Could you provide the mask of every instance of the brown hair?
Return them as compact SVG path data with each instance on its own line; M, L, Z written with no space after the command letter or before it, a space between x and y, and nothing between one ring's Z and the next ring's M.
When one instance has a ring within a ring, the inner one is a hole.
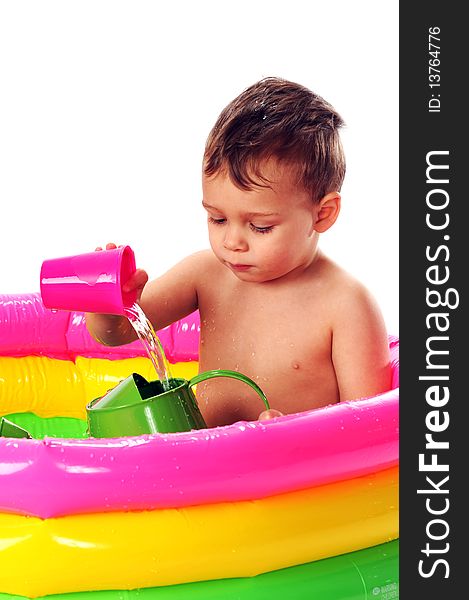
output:
M292 168L298 184L311 194L313 201L317 202L329 192L340 191L345 173L345 159L338 130L344 123L340 116L328 102L310 90L300 85L280 78L268 77L252 85L226 106L218 118L207 139L203 166L204 174L209 177L225 170L234 184L241 189L249 190L270 182L261 174L262 163L271 158L277 159L280 163Z

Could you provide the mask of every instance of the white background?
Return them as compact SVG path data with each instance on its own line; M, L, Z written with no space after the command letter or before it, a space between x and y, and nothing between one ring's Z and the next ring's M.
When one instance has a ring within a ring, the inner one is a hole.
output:
M306 0L201 0L172 2L99 0L23 1L0 2L0 293L34 292L39 290L39 271L43 259L90 251L108 241L131 244L139 263L152 278L189 253L208 246L204 211L201 207L200 169L205 138L222 108L242 90L264 76L280 76L303 84L321 95L335 107L348 124L342 135L348 166L339 221L320 239L323 250L365 283L379 301L390 333L398 333L398 3L387 0L333 0L325 1Z

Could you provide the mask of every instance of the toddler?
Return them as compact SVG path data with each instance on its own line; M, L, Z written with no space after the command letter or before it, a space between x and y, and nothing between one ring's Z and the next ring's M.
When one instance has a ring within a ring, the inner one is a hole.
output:
M136 288L142 309L157 331L199 308L201 323L199 371L221 368L237 370L251 377L265 392L274 411L262 417L303 411L343 401L373 396L389 389L391 377L387 336L381 312L366 288L319 250L319 237L337 221L341 203L340 192L345 172L345 161L339 135L343 120L325 100L303 86L278 78L265 78L245 90L223 110L208 137L203 159L202 205L207 214L210 248L186 257L167 272L149 283L147 273L139 268L125 286L128 291ZM209 428L257 418L263 404L252 389L236 380L217 378L197 385L198 404ZM127 318L121 316L88 314L86 318L89 331L98 341L111 346L131 342L137 337Z

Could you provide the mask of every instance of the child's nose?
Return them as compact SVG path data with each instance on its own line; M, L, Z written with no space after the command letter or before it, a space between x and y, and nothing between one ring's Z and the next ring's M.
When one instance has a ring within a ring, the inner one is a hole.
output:
M241 228L233 226L228 226L225 232L224 243L224 247L229 250L234 251L242 251L248 249L248 245L242 233Z

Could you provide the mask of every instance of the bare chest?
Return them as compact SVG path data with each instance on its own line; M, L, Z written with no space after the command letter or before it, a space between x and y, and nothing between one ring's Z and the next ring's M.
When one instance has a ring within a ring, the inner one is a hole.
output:
M287 413L297 412L335 400L337 392L335 376L331 360L331 336L324 310L311 294L293 293L283 294L277 292L262 294L257 289L252 293L240 293L231 289L230 293L221 293L205 305L201 303L200 371L219 368L239 371L252 378L266 393L272 407ZM198 395L202 410L206 409L209 425L224 424L224 415L228 415L227 422L243 419L255 419L263 408L255 394L246 385L234 380L212 380L201 386Z
M280 367L280 358L285 367L288 362L302 364L314 355L323 346L323 334L315 327L314 318L300 306L295 307L290 304L278 305L250 303L246 298L239 302L221 302L206 313L202 313L201 326L201 352L205 358L219 362L229 360L232 365L234 360L244 364L262 366L264 370L272 361L272 356L276 357L275 369Z

